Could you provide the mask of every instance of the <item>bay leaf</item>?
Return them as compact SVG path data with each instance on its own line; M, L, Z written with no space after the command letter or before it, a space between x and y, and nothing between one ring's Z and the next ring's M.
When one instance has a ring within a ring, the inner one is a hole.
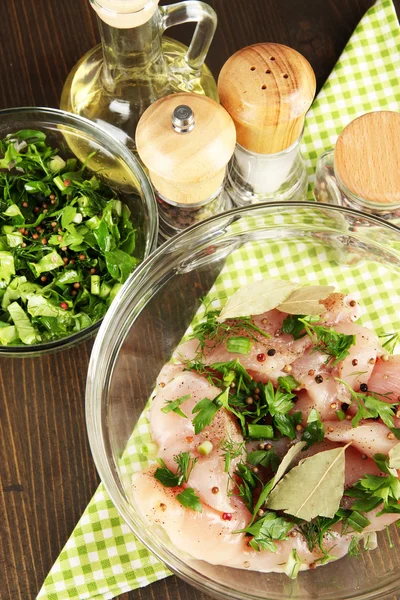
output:
M389 467L392 469L400 469L400 443L399 443L390 450L389 455Z
M286 454L283 458L275 475L264 487L260 495L256 505L253 512L253 517L250 523L251 525L253 523L258 512L265 502L272 490L282 478L292 462L296 457L303 449L307 445L306 442L298 442L290 448Z
M286 472L286 471L292 462L301 451L307 446L306 442L302 441L297 443L291 447L283 458L280 464L274 477L274 485L275 487L282 478Z
M300 285L284 280L268 279L254 282L238 289L226 303L222 310L218 320L223 321L229 318L232 318L255 315L259 315L275 308L287 299L290 295Z
M332 286L305 286L293 291L287 299L281 304L276 307L279 311L294 315L320 315L325 309L323 305L319 303L320 300L324 300L336 289Z
M268 508L275 510L282 510L286 513L308 521L318 516L333 518L339 507L344 490L345 458L346 446L332 450L321 452L302 461L295 467L289 471L272 491L267 502Z

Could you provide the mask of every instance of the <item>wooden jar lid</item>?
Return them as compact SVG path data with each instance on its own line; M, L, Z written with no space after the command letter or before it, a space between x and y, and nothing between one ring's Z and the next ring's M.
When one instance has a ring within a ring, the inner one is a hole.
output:
M300 53L286 46L273 43L260 43L245 48L237 52L226 62L221 71L218 82L218 90L221 103L230 114L235 123L238 143L249 151L264 154L277 153L290 147L301 135L304 124L305 115L313 100L316 88L315 76L311 65Z
M150 106L141 117L136 132L136 143L139 156L149 171L150 177L155 188L165 199L177 204L195 204L203 202L214 195L222 185L225 175L226 167L234 151L236 140L235 128L231 118L222 106L210 98L196 94L180 93L162 98Z
M379 203L380 205L400 203L400 113L385 111L364 114L347 125L338 138L334 153L334 160L335 172L338 178L351 193L371 203Z

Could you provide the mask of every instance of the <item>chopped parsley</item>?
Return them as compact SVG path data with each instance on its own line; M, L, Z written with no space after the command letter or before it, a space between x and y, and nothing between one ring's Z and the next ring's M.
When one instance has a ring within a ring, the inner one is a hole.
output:
M307 448L311 447L313 444L318 443L323 441L324 437L324 429L319 414L316 409L312 409L308 417L307 422L308 423L304 430L303 434L301 439L307 443Z
M198 459L191 457L190 452L182 452L179 454L174 456L174 460L178 466L176 473L167 468L163 460L162 459L158 459L160 466L155 472L154 477L166 487L173 487L182 486L182 484L187 482L194 467Z
M202 512L202 506L199 497L195 493L194 488L186 488L183 492L179 493L176 497L180 504L186 508L189 508L197 512Z
M349 348L356 343L356 336L343 334L338 332L334 329L319 325L314 325L304 319L300 320L304 325L306 332L312 340L314 344L312 351L320 351L328 355L328 362L331 362L332 367L336 365L349 355Z
M85 329L103 317L115 295L139 262L135 257L136 233L129 209L106 183L74 158L63 159L55 148L47 143L44 132L23 129L0 140L1 165L0 180L0 345L29 345L60 339Z
M252 537L249 544L252 548L258 551L265 550L275 553L278 548L274 541L279 541L286 540L289 532L293 527L293 522L281 517L274 512L268 510L266 514L246 529L239 531L243 532Z

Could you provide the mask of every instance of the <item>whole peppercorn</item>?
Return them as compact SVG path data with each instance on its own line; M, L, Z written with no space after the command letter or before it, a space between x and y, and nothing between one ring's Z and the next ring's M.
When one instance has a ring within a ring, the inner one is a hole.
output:
M36 240L40 237L39 236L37 233L34 233L32 236L33 239Z
M77 282L73 284L73 286L75 289L79 289L80 288L80 284L81 283Z
M261 353L257 354L257 361L260 362L264 362L266 359L266 357L264 353Z
M347 403L342 403L341 408L345 413L349 408L350 405Z
M367 392L368 391L368 387L366 383L362 383L360 386L360 390L363 392Z
M61 302L60 304L60 308L62 308L64 310L68 310L68 304L65 302Z
M41 242L43 245L47 245L48 241L46 238L42 238Z
M24 201L22 204L23 207L26 208L29 206L28 203L29 202Z
M68 257L64 257L63 260L64 264L66 264L66 266L69 262L69 261Z
M317 384L321 384L323 382L323 378L322 375L318 375L315 377L315 381Z
M63 182L63 183L65 187L69 187L71 185L71 181L69 179L65 179Z
M92 267L90 270L90 274L94 275L95 273L96 275L96 268Z
M46 283L48 278L46 277L48 276L42 275L40 278L40 280L44 283Z
M78 290L72 289L71 294L72 296L76 296L78 292L76 291Z
M267 353L269 357L270 356L271 357L275 355L276 354L276 350L272 348L270 349L269 349Z
M40 212L40 208L39 206L35 206L33 210L34 210L35 214L36 213Z
M82 261L86 260L86 255L84 254L80 254L79 257L80 260Z

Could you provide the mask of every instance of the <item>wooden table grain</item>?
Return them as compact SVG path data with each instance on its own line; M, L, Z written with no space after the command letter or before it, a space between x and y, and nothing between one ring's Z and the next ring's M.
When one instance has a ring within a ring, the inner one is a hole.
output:
M21 359L0 358L0 600L34 600L45 577L73 529L98 484L98 480L87 441L84 412L85 381L92 343L88 342L75 349L43 358ZM78 59L99 40L95 14L85 0L1 0L0 5L0 108L16 106L57 106L65 78ZM245 45L263 41L275 41L294 47L306 56L315 70L319 88L323 84L362 15L372 4L373 0L208 0L219 14L219 25L208 62L216 76L228 56ZM153 585L121 596L122 600L207 600L207 597L176 578L172 577ZM172 30L171 34L187 43L191 34L190 26ZM396 8L400 10L400 0L395 0Z

